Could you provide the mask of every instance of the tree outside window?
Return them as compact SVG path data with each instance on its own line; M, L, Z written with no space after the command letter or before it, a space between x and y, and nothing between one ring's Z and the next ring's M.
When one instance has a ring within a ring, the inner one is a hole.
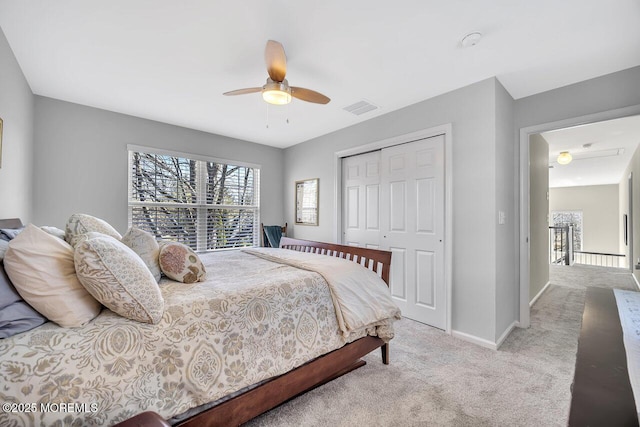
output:
M573 242L574 244L573 249L576 251L582 251L582 241L583 231L582 227L583 221L583 215L582 211L552 211L552 220L553 226L559 227L562 226L573 226Z
M191 159L186 156L152 153L129 151L130 165L129 224L148 231L160 239L178 241L200 251L228 248L253 246L258 242L259 206L259 167L235 165L228 162L211 159Z

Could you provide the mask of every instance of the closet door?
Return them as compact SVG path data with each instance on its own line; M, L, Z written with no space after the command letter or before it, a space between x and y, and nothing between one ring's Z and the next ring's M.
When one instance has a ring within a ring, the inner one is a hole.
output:
M342 159L342 178L343 182L342 189L342 204L343 244L372 248L379 248L380 238L380 151L376 151Z
M382 207L380 221L382 236L380 247L393 252L390 276L390 286L392 296L401 309L404 316L442 329L446 329L446 302L444 278L444 135L382 149L381 154L380 203Z
M446 329L446 302L444 273L444 135L385 148L379 151L343 158L342 163L342 204L343 244L389 250L393 253L390 275L390 289L392 296L401 309L403 316L442 329Z

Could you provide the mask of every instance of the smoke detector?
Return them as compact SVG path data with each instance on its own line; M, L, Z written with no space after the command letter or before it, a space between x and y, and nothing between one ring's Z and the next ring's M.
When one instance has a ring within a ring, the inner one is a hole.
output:
M477 31L468 34L463 37L461 41L461 45L465 48L471 47L476 45L477 44L478 44L482 37L481 33Z

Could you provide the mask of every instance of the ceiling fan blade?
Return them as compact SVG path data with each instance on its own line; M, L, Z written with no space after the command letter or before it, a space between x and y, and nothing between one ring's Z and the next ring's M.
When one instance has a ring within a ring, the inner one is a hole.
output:
M262 91L262 87L255 87L253 88L247 88L235 90L223 93L223 95L231 96L235 95L239 95L253 93Z
M309 89L297 87L290 87L292 96L298 99L309 102L321 104L326 104L330 102L330 98L318 92Z
M277 82L281 82L285 79L286 71L286 57L283 45L276 41L270 40L267 43L265 50L265 60L268 73L271 79Z

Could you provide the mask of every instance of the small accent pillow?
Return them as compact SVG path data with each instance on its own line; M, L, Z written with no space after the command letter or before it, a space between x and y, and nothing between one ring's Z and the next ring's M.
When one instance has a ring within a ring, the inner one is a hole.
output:
M122 238L121 242L125 244L140 256L153 275L157 282L159 282L161 278L161 271L159 263L159 254L160 248L158 242L152 234L144 230L133 227L132 226Z
M205 280L206 272L203 264L196 253L192 249L185 245L177 242L163 242L160 250L159 261L160 267L163 273L168 277L174 280L185 283L192 283Z
M85 287L97 300L116 313L124 317L141 322L155 324L161 321L164 311L164 301L155 279L140 257L131 249L111 236L100 236L78 243L74 256L77 275L80 281Z
M76 327L84 325L97 316L101 310L101 305L85 289L78 280L75 272L73 249L66 242L51 235L30 223L24 231L11 241L4 258L4 267L13 285L25 301L45 317L63 327Z
M66 233L65 237L67 242L71 244L74 237L83 234L90 232L99 232L113 237L120 241L122 236L109 224L104 220L85 214L73 214L68 220L66 226Z

